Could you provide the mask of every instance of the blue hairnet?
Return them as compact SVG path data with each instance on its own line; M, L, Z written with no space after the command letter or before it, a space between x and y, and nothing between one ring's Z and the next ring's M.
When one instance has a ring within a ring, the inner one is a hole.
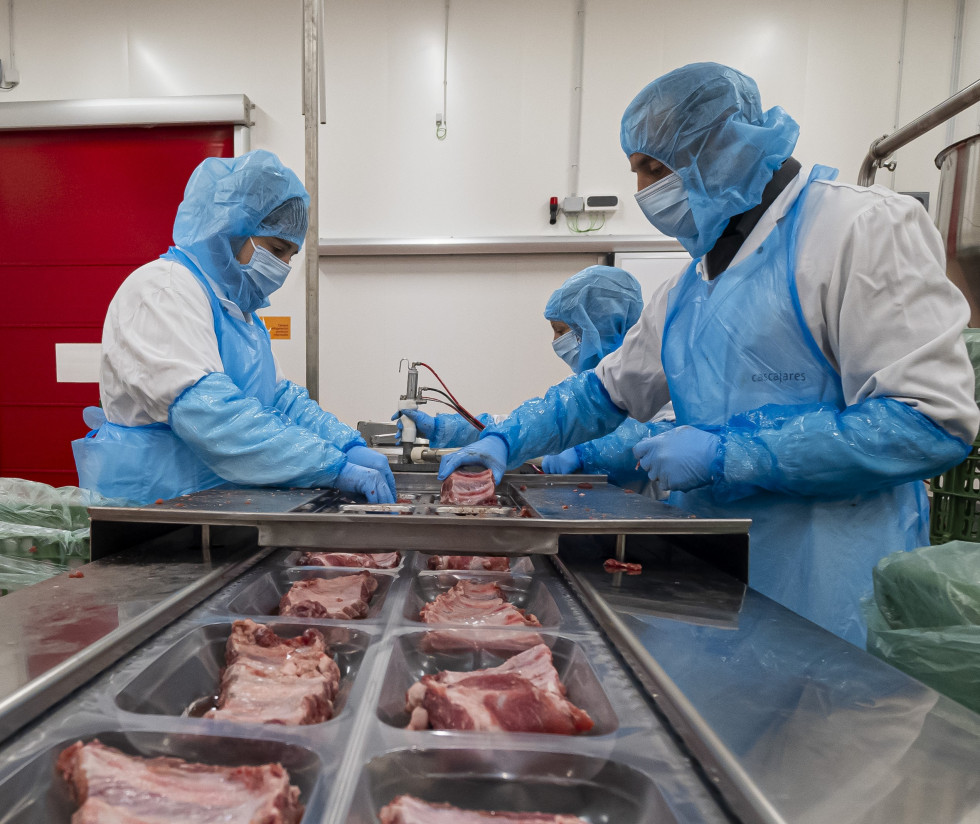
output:
M754 81L736 70L716 63L694 63L670 72L647 85L627 107L621 122L621 145L627 156L640 152L659 161L678 174L684 186L698 232L697 237L684 239L684 246L696 259L712 248L731 218L761 203L763 190L775 171L791 155L799 135L799 125L778 105L763 113L760 94Z
M296 174L282 164L275 154L263 150L256 150L234 158L207 158L194 170L185 188L184 199L178 208L173 234L175 243L193 256L207 275L224 287L227 297L240 305L250 304L249 285L235 257L245 240L252 236L274 236L302 245L308 224L309 196Z
M619 348L626 333L639 319L643 306L641 287L634 277L620 268L596 265L588 267L571 277L550 296L544 312L545 319L566 323L581 341L577 373L595 367L603 357Z

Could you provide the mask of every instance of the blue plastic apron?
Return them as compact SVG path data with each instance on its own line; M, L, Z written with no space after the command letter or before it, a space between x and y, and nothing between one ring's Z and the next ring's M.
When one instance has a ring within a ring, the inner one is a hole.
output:
M81 487L93 490L106 497L127 499L133 503L144 504L220 485L225 481L216 474L174 434L168 424L160 423L131 427L107 422L72 444ZM162 258L176 261L192 272L208 296L214 319L214 328L223 370L245 395L255 396L266 406L272 406L276 384L276 370L268 331L263 323L253 316L253 323L231 317L221 306L213 289L192 260L179 249L172 247Z
M836 177L836 170L817 166L789 212L752 254L711 281L704 281L693 263L669 295L662 351L663 363L678 423L708 428L723 426L733 415L771 404L831 403L842 411L845 406L840 376L823 355L803 319L795 279L795 232L810 181ZM671 494L670 502L704 517L750 518L750 587L863 649L866 631L859 601L872 590L872 567L886 554L927 544L928 502L922 482L917 482L841 499L827 500L762 491L734 502L718 503L709 487Z

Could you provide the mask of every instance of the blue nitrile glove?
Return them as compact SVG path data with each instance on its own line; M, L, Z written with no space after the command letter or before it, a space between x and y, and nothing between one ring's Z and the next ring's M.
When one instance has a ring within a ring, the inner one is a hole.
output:
M397 421L397 428L396 443L400 444L403 426L400 419L403 415L415 422L418 434L427 439L430 439L435 427L436 422L435 418L420 410L416 409L407 409L396 412L390 420Z
M575 447L571 447L555 455L549 455L544 457L542 461L542 468L545 473L552 474L571 474L581 469L582 463Z
M394 502L396 495L396 484L387 458L369 447L356 445L347 450L345 454L349 463L377 471L382 477L387 488L387 495L379 489L379 496L386 498L382 502L389 503Z
M441 461L438 476L439 480L445 480L451 473L468 464L476 464L484 466L492 470L495 481L499 485L507 466L508 454L508 447L502 438L494 435L489 435L481 438L476 442L463 447L452 454L444 457Z
M640 465L660 488L675 491L687 491L708 484L712 478L712 467L719 455L721 440L718 436L690 426L680 426L660 435L642 440L634 447L633 452Z
M376 470L348 461L342 468L332 485L344 492L354 492L362 494L372 503L395 503L394 493L388 488L387 481L382 473Z

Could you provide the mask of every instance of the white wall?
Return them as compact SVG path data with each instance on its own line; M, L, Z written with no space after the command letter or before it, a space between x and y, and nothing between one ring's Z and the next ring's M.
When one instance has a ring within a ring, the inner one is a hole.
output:
M320 131L320 236L375 238L570 234L564 224L548 225L547 198L568 195L576 0L451 0L446 140L435 139L435 112L442 110L443 0L325 0L326 124ZM623 204L601 231L610 234L653 234L632 201L633 180L618 143L619 118L625 106L644 84L666 70L699 59L734 64L758 81L764 106L783 105L803 129L796 157L839 167L842 180L854 180L871 141L924 112L950 95L958 0L909 0L903 43L903 0L761 0L735 6L727 0L588 0L586 19L579 193L618 194ZM566 373L551 351L542 309L550 291L594 257L555 256L321 259L321 401L348 422L388 417L405 381L396 373L400 357L428 361L439 371L463 402L478 410L503 411ZM257 106L251 146L273 150L303 176L301 4L299 0L15 0L15 54L21 85L0 97L5 101L227 93L246 93ZM939 176L931 160L947 143L978 131L978 106L898 152L896 172L879 172L877 182L899 190L936 191ZM273 344L290 378L304 381L304 272L300 259L267 313L292 316L293 339ZM966 0L959 87L980 77L980 0ZM0 28L0 58L7 57L6 28Z

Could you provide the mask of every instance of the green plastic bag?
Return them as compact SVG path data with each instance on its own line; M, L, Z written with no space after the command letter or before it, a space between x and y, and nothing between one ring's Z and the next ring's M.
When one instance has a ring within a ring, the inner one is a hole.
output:
M65 565L30 559L10 558L0 556L0 595L5 595L12 592L48 579L65 571Z
M867 650L892 665L973 710L980 713L980 543L953 541L944 544L891 554L880 561L873 572L874 597L867 607L868 629Z
M56 487L17 478L0 478L0 555L28 559L42 559L64 561L69 557L88 559L90 552L88 507L114 503L90 491L72 486Z

